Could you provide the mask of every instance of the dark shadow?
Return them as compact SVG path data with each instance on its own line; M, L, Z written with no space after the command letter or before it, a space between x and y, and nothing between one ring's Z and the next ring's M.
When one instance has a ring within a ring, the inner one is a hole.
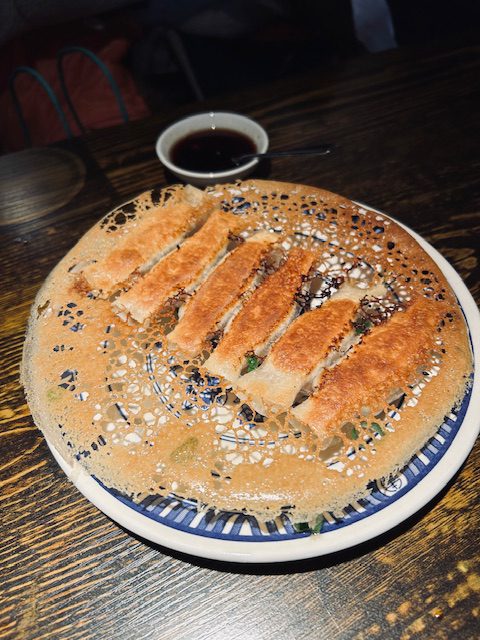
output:
M252 173L245 177L245 179L268 179L270 175L271 169L271 162L269 159L260 161ZM174 184L178 184L180 181L178 177L173 174L170 170L164 167L164 172L165 182L169 185ZM227 182L235 182L235 179L233 179Z

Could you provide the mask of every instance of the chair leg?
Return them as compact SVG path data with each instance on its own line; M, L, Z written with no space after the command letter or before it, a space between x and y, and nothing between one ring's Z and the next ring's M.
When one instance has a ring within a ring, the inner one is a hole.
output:
M196 100L204 102L205 98L191 65L186 51L180 36L177 31L169 28L166 32L166 38L171 47L179 66L185 75Z
M72 53L80 53L88 58L100 69L107 81L116 99L120 114L125 123L129 121L128 113L119 88L110 71L103 61L98 56L88 49L78 46L68 46L58 51L57 56L57 71L60 81L63 94L74 119L79 127L82 133L86 133L86 130L81 121L70 97L64 76L63 63L64 57Z
M54 108L59 118L67 138L72 138L73 134L58 99L50 85L40 73L31 67L22 66L15 69L9 79L9 88L24 136L25 142L27 146L32 146L30 132L26 123L21 105L15 89L15 80L19 74L27 74L31 76L42 86Z

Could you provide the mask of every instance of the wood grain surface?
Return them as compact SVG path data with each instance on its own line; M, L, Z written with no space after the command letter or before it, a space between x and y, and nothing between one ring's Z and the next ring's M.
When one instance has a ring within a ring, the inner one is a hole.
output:
M31 172L19 154L0 159L0 191L15 179L17 201L2 200L1 296L0 481L0 638L45 639L242 639L421 639L477 638L480 634L480 567L478 543L479 512L478 505L480 447L478 442L461 471L432 503L398 528L371 542L334 556L280 565L241 566L198 560L151 545L120 528L87 502L61 473L31 419L18 379L25 322L34 296L48 272L93 222L110 208L152 186L165 184L169 180L154 155L154 141L164 125L182 115L199 109L194 107L93 134L86 138L43 150L45 157L61 149L75 155L85 169L79 191L73 198L71 180L61 180L62 168ZM281 158L260 169L257 175L320 186L385 210L426 237L458 270L478 302L480 298L478 247L480 224L480 169L478 115L480 108L480 46L473 44L446 48L398 51L355 59L329 70L234 94L201 107L238 110L257 118L269 131L272 150L334 142L338 149L331 158ZM56 197L45 211L46 194L55 192Z

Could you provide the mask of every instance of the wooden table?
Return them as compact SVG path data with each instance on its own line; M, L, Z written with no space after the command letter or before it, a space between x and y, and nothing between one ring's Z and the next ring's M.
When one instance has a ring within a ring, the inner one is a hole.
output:
M198 106L97 133L71 143L0 158L1 278L1 455L0 638L57 639L207 639L402 638L472 638L480 636L478 532L479 447L478 443L463 468L441 494L417 515L381 538L334 556L276 566L237 566L199 560L153 546L129 534L90 505L64 477L32 422L18 379L25 322L34 296L49 271L91 224L110 208L154 185L165 185L166 177L154 154L154 140L165 124ZM472 44L453 48L398 51L356 59L326 71L235 94L206 107L240 110L258 119L269 130L272 150L334 141L339 149L328 159L295 158L274 160L270 168L270 178L321 186L387 211L422 234L454 265L479 301L478 235L480 228L480 167L478 147L480 48Z

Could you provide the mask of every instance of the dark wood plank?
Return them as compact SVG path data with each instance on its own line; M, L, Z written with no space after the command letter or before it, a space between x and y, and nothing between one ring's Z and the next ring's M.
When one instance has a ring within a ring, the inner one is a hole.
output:
M396 530L358 548L329 557L277 566L240 566L197 560L145 543L120 528L89 504L64 477L32 422L18 379L24 328L33 296L52 267L95 220L110 208L152 186L166 184L168 179L154 155L153 141L166 123L196 107L97 133L79 142L53 147L74 154L85 169L83 185L74 197L70 179L64 182L66 196L44 206L50 183L61 191L55 171L38 171L35 185L31 173L22 172L22 158L5 156L0 164L0 181L14 178L26 194L25 206L8 202L0 212L2 244L1 265L0 388L0 491L2 506L0 517L0 638L47 639L163 639L286 638L364 639L368 638L439 639L478 637L480 570L477 536L480 447L478 443L454 481L428 506ZM480 227L480 164L478 156L479 47L471 44L450 49L406 50L352 60L318 74L289 79L261 89L240 92L205 106L249 112L269 130L272 149L334 141L339 150L329 159L279 159L260 171L274 179L308 183L336 191L387 211L425 236L452 262L480 302L478 243ZM34 216L36 193L41 205Z

